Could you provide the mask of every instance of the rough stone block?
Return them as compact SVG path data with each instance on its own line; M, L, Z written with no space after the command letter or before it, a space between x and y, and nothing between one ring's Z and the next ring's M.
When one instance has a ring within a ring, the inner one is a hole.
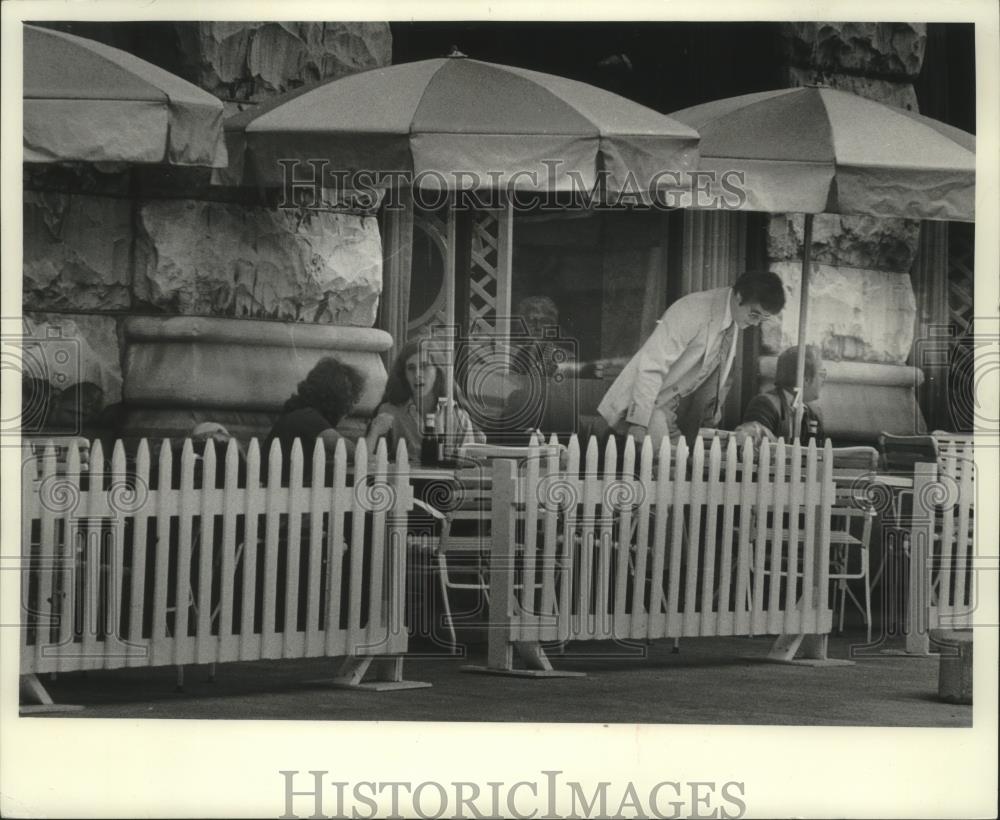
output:
M375 218L323 212L300 213L189 200L147 202L140 210L141 231L137 246L135 298L170 313L273 319L340 325L373 326L381 285L381 243Z
M339 77L390 64L392 39L388 22L267 22L201 21L175 23L185 61L181 73L203 88L226 100L260 100L317 80Z
M39 376L58 390L63 390L80 381L88 381L98 385L103 392L102 407L122 401L122 356L117 323L114 317L91 314L70 314L39 312L25 310L25 336L39 341L33 361L42 368L37 373L27 366L21 368L26 374ZM54 351L50 356L49 349L68 351L68 356Z
M819 345L825 359L897 364L905 363L913 343L916 303L908 274L814 264L810 278L807 342ZM777 319L766 322L762 327L762 341L765 352L776 354L797 342L801 264L797 261L773 263L769 266L785 283L787 305Z
M814 217L812 248L812 260L819 263L897 272L910 270L918 251L920 231L920 222L916 220L885 218L857 215L819 214ZM774 261L801 260L804 218L801 214L771 215L768 232L768 257Z
M111 310L129 308L130 257L133 234L130 202L125 199L29 190L23 193L23 262L24 306L30 309Z
M816 67L828 71L843 71L879 75L917 76L922 68L926 45L926 23L826 22L789 22L781 25L791 63Z

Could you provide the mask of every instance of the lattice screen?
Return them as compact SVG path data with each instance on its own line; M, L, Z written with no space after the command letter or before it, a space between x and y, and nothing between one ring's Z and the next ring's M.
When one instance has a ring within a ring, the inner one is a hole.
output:
M507 216L506 211L494 210L475 211L471 220L468 323L470 332L507 334L507 318L510 314L509 283L510 274L505 258L507 253L504 221Z

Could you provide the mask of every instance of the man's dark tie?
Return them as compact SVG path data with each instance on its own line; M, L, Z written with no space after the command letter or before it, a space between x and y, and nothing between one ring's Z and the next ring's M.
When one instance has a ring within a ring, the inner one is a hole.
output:
M723 372L732 346L734 335L737 329L737 325L734 321L724 330L720 338L716 380L717 384L715 400L715 412L718 413L721 408L723 386L724 386Z

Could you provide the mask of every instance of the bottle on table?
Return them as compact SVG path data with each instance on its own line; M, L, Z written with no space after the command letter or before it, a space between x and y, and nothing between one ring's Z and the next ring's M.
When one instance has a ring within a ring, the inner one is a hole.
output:
M434 412L425 414L424 423L424 427L421 440L421 448L420 459L422 464L427 465L431 465L439 463L439 438L436 427L436 415Z
M450 456L450 439L451 427L450 410L447 399L443 397L438 399L436 414L435 412L438 435L437 459L438 463L443 463L447 461Z

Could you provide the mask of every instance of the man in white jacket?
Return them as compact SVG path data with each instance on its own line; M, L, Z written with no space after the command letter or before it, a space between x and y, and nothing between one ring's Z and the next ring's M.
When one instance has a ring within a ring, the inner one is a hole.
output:
M738 331L756 325L781 311L785 303L784 285L775 273L766 272L742 274L732 286L686 295L671 305L658 322L652 334L618 376L598 406L598 411L615 433L633 435L638 444L648 434L657 448L664 435L676 440L679 436L676 413L680 400L704 385L715 384L714 421L718 419L731 377Z

